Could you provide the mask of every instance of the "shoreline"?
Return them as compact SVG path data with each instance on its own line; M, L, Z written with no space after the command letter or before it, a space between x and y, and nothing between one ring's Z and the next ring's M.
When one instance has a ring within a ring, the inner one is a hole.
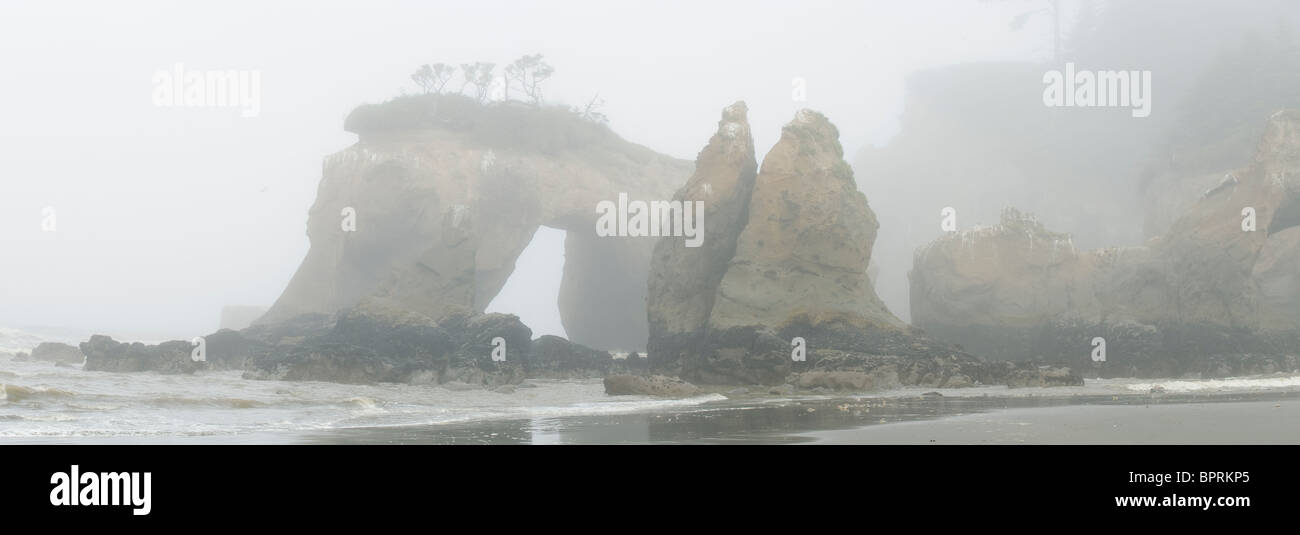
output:
M1035 408L1012 408L931 420L918 420L891 425L867 426L849 430L828 430L809 433L810 444L1068 444L1101 445L1139 444L1147 445L1226 444L1300 444L1300 428L1294 425L1300 418L1300 398L1274 400L1240 401L1212 401L1114 405L1071 405Z
M1300 429L1288 424L1300 420L1300 391L1267 391L1263 392L1221 392L1194 395L1064 396L846 398L726 401L685 410L524 420L503 420L385 428L367 427L333 430L301 436L305 443L326 444L728 444L1121 444L1300 444ZM1118 431L1108 434L1097 430L1105 424Z
M317 382L252 381L232 372L209 372L193 376L82 371L33 363L18 364L2 383L13 383L19 396L1 405L0 420L37 423L53 433L13 434L0 438L0 443L63 444L616 444L825 443L837 444L1192 443L1300 443L1300 431L1290 433L1288 423L1300 419L1300 375L1277 374L1219 379L1091 379L1082 386L1029 387L981 386L940 389L911 387L871 392L769 390L765 388L714 387L688 398L606 395L599 380L537 380L508 393L412 385L351 386ZM60 434L64 418L75 422L113 416L146 423L170 418L171 429L127 426L108 433L92 425L83 435L73 425ZM284 428L278 422L300 422Z

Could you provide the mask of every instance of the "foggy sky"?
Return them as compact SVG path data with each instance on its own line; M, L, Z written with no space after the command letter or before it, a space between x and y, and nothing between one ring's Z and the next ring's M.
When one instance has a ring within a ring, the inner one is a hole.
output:
M212 4L161 2L7 2L0 6L0 300L0 326L55 326L143 338L186 338L215 331L222 305L270 305L284 288L308 249L304 226L321 176L322 158L355 142L355 136L342 130L343 117L357 105L417 91L408 76L421 63L489 61L502 65L523 54L542 53L557 73L546 85L548 101L578 104L599 92L613 130L625 138L680 158L693 159L714 132L721 108L739 99L748 102L758 156L763 157L795 110L806 106L824 112L840 129L847 160L865 144L884 145L897 129L904 78L911 71L965 61L1044 59L1051 54L1050 17L1035 17L1019 32L1008 29L1012 17L1045 2L1021 1L692 1L474 1L424 2L225 2ZM157 108L151 100L152 74L178 63L199 70L260 70L261 115L242 119L237 109ZM531 269L526 281L511 281L490 310L518 312L537 334L560 333L554 300L563 256L561 233L541 232L542 239L521 257L519 270ZM41 210L48 205L57 209L58 233L41 233ZM791 101L791 78L807 79L808 102Z

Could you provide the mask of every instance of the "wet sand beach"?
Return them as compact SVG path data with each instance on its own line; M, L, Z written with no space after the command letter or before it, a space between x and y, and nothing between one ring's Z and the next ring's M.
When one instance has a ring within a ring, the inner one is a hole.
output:
M1148 396L1114 397L1078 396L1063 397L873 398L808 399L759 403L722 403L680 412L568 417L537 420L508 420L449 425L346 429L297 437L305 442L367 444L782 444L1300 444L1300 393L1273 392L1252 394L1225 394L1155 398Z
M808 434L818 444L1300 444L1300 399L1256 401L1107 405L1080 405L1027 409L1023 408L996 410L941 419L866 426L857 429L820 431Z

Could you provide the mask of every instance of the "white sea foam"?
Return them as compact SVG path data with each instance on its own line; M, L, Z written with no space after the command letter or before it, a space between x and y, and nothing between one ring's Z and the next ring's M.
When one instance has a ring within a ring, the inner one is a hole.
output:
M4 327L0 327L0 353L5 353L14 354L20 352L29 352L43 341L40 336L17 329Z
M601 380L561 381L530 381L509 394L480 389L459 390L432 385L347 385L321 382L245 381L237 371L201 372L193 375L93 372L52 366L48 363L0 361L0 438L36 440L63 437L122 439L142 438L238 436L250 434L332 430L371 427L422 426L511 419L543 420L573 416L678 411L727 399L717 394L681 399L605 395Z
M1133 383L1125 385L1127 389L1139 392L1149 392L1158 387L1166 392L1196 392L1274 389L1300 387L1300 376L1271 376L1269 377L1254 377L1215 379L1191 380L1166 380L1162 381Z

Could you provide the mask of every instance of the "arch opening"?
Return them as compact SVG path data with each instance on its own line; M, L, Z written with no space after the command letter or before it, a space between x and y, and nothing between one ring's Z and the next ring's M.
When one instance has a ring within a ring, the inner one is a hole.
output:
M558 302L564 268L566 231L540 225L515 262L515 266L502 288L486 307L485 312L496 312L514 314L520 317L521 321L532 329L534 338L546 335L553 335L568 338L562 323Z

